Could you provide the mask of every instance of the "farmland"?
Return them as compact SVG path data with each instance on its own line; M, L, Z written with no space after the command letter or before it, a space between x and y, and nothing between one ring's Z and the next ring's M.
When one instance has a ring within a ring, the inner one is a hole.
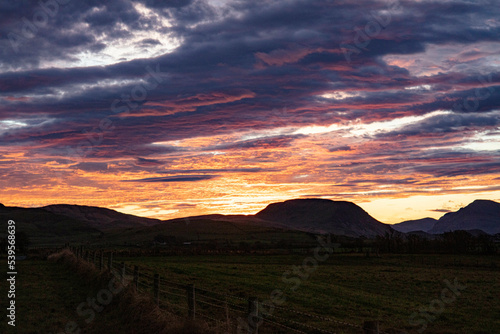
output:
M367 257L363 254L336 254L323 261L319 261L317 266L303 266L304 262L311 254L279 255L205 255L147 256L115 256L113 260L117 267L123 261L129 269L138 264L142 275L160 274L162 290L178 293L180 297L166 297L163 309L185 318L186 314L182 307L185 300L183 293L162 282L172 282L183 286L194 284L197 290L197 319L204 320L203 314L218 318L216 323L209 321L215 333L224 333L225 321L224 302L242 307L242 313L230 313L231 329L239 316L245 318L247 297L257 297L260 302L272 300L273 293L278 290L283 292L280 303L275 303L258 333L290 333L290 330L277 329L268 321L275 321L306 333L322 333L318 330L342 334L361 333L361 327L366 320L378 320L382 331L389 334L416 333L427 321L424 333L473 334L497 333L500 326L500 305L498 301L500 288L500 259L494 256L452 255L387 255ZM19 261L18 292L18 325L27 333L55 333L71 320L79 319L76 308L79 303L96 294L96 287L90 284L62 264L38 259ZM81 324L83 332L93 333L106 329L107 333L127 332L119 309L110 306L89 325ZM454 298L449 290L443 300L442 290L451 286L459 289ZM442 310L436 309L436 300L446 301ZM10 333L4 321L0 328L1 332ZM222 303L208 299L209 295L219 298Z
M398 333L402 332L415 333L422 327L425 317L417 314L410 320L413 313L424 310L431 321L426 321L426 333L497 333L500 328L500 304L498 300L500 288L500 259L492 257L438 255L428 256L399 256L367 257L360 255L335 254L309 273L308 277L304 276L304 271L293 272L294 266L301 268L305 256L299 255L263 256L230 256L226 255L210 256L128 257L116 259L130 265L139 265L143 271L155 272L168 281L190 284L205 290L237 296L254 296L262 300L269 300L271 294L277 289L284 292L285 302L281 305L285 310L275 309L272 315L293 319L289 326L299 328L294 322L305 322L315 327L340 333L359 333L360 329L306 316L302 319L300 313L313 314L359 326L366 320L380 320L381 328L387 332ZM444 309L436 311L436 299L440 300L443 289L447 287L445 280L459 285L461 289L452 302L444 304ZM286 309L300 311L291 314Z

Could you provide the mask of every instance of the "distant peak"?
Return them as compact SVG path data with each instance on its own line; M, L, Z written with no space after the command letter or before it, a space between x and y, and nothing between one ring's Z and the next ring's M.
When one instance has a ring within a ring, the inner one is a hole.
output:
M500 207L500 203L490 200L478 199L468 205L466 208L485 208Z
M496 202L491 200L479 199L474 200L471 204L478 203L476 204L487 203L493 203L500 204Z

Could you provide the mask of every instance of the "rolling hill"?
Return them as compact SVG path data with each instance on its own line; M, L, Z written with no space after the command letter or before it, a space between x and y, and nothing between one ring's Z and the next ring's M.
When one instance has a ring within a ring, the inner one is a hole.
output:
M405 233L419 231L427 232L433 228L437 221L436 219L432 218L422 218L424 219L410 220L406 221L392 225L390 226L397 231Z
M100 235L101 231L75 218L50 212L40 208L7 207L0 204L0 217L3 221L14 220L17 232L25 232L30 238L32 242L37 244L60 243L70 242L75 240L90 239ZM6 228L5 231L0 231L0 236L6 236Z
M146 244L156 239L164 239L174 243L184 242L205 243L213 241L238 243L241 242L254 242L259 241L264 243L284 241L310 245L315 243L316 239L309 233L270 226L265 222L259 220L252 216L236 215L231 216L217 215L208 215L206 216L196 216L164 221L160 224L154 226L122 229L113 231L104 235L101 241L110 244L119 244L123 243L136 244Z
M136 216L122 213L110 209L98 207L74 205L59 204L61 205L51 205L40 208L42 209L55 214L62 215L76 219L86 224L91 227L104 231L108 230L144 226L152 226L163 222L161 220Z
M174 239L177 243L185 241L206 242L217 240L236 242L274 242L284 241L311 244L315 242L315 238L307 233L285 229L277 224L262 220L251 215L222 215L216 214L173 219L164 221L125 214L104 208L74 205L52 205L40 208L5 207L0 203L0 217L6 221L12 218L16 223L16 230L25 232L34 245L60 244L68 242L74 242L92 244L136 244L147 245L159 238ZM0 237L6 237L6 232L0 231Z

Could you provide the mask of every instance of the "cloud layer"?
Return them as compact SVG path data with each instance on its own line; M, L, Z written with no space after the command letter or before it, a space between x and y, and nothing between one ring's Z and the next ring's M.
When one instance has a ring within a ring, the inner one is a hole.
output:
M254 212L271 201L310 195L368 203L381 198L468 194L500 199L500 193L495 186L500 171L500 9L495 1L437 0L407 1L350 1L308 0L252 1L227 0L131 1L124 0L96 1L47 0L40 2L21 1L0 3L0 163L2 202L20 205L40 205L63 202L111 206L132 212L156 206L152 215L166 217L209 212ZM380 218L394 221L418 214L401 211Z

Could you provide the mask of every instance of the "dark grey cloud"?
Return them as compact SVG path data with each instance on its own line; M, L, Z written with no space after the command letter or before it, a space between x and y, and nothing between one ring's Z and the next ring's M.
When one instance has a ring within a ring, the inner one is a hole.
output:
M402 179L389 179L391 180L383 179L358 179L351 181L347 183L336 184L333 186L338 186L342 187L347 186L357 186L364 183L373 184L385 184L402 185L406 185L418 183L418 180L417 180L413 178L406 178Z
M162 177L155 177L147 178L132 180L124 180L121 182L159 182L163 183L164 182L168 183L173 182L194 182L198 181L209 180L218 177L217 175L176 175L178 176Z
M162 43L156 39L148 38L147 39L143 39L141 42L142 45L161 45Z
M190 208L194 208L198 206L195 204L182 203L181 204L177 204L173 207L175 208L182 209Z
M108 169L108 165L107 163L93 162L83 162L75 165L71 168L79 169L88 172L96 172L107 171Z
M445 213L452 212L452 210L444 209L432 209L434 210L429 210L434 212Z
M155 159L149 159L138 157L136 160L136 165L139 166L147 167L152 166L154 167L155 166L163 165L164 163L165 162Z
M413 167L415 171L420 173L429 174L438 177L450 177L466 175L476 175L493 174L497 174L500 169L500 161L496 161L475 163L468 163L465 161L458 163L448 163L444 162L440 164L432 164L417 166Z
M144 0L143 2L147 7L154 8L181 8L192 4L194 0L171 0L167 1L159 0Z
M327 150L330 152L346 151L350 151L353 149L348 145L343 145L345 146L340 146L332 147Z
M182 173L190 173L188 174L195 173L256 173L265 172L276 171L276 169L270 168L221 168L217 169L169 169L157 171L159 173L173 174Z
M130 1L112 0L104 3L97 1L88 1L52 2L49 6L48 2L18 1L13 5L5 2L0 3L0 19L3 23L0 27L0 44L2 48L0 55L0 64L15 67L37 66L42 60L53 59L67 59L81 52L93 48L94 36L105 30L112 33L110 27L119 22L126 24L133 22L137 19L137 14ZM91 26L82 29L84 21ZM44 6L39 4L44 2Z
M294 140L305 136L301 135L285 135L283 136L275 136L249 140L241 141L233 142L235 143L216 145L218 146L211 146L205 150L230 150L249 149L260 148L258 149L273 148L280 148L289 147Z

